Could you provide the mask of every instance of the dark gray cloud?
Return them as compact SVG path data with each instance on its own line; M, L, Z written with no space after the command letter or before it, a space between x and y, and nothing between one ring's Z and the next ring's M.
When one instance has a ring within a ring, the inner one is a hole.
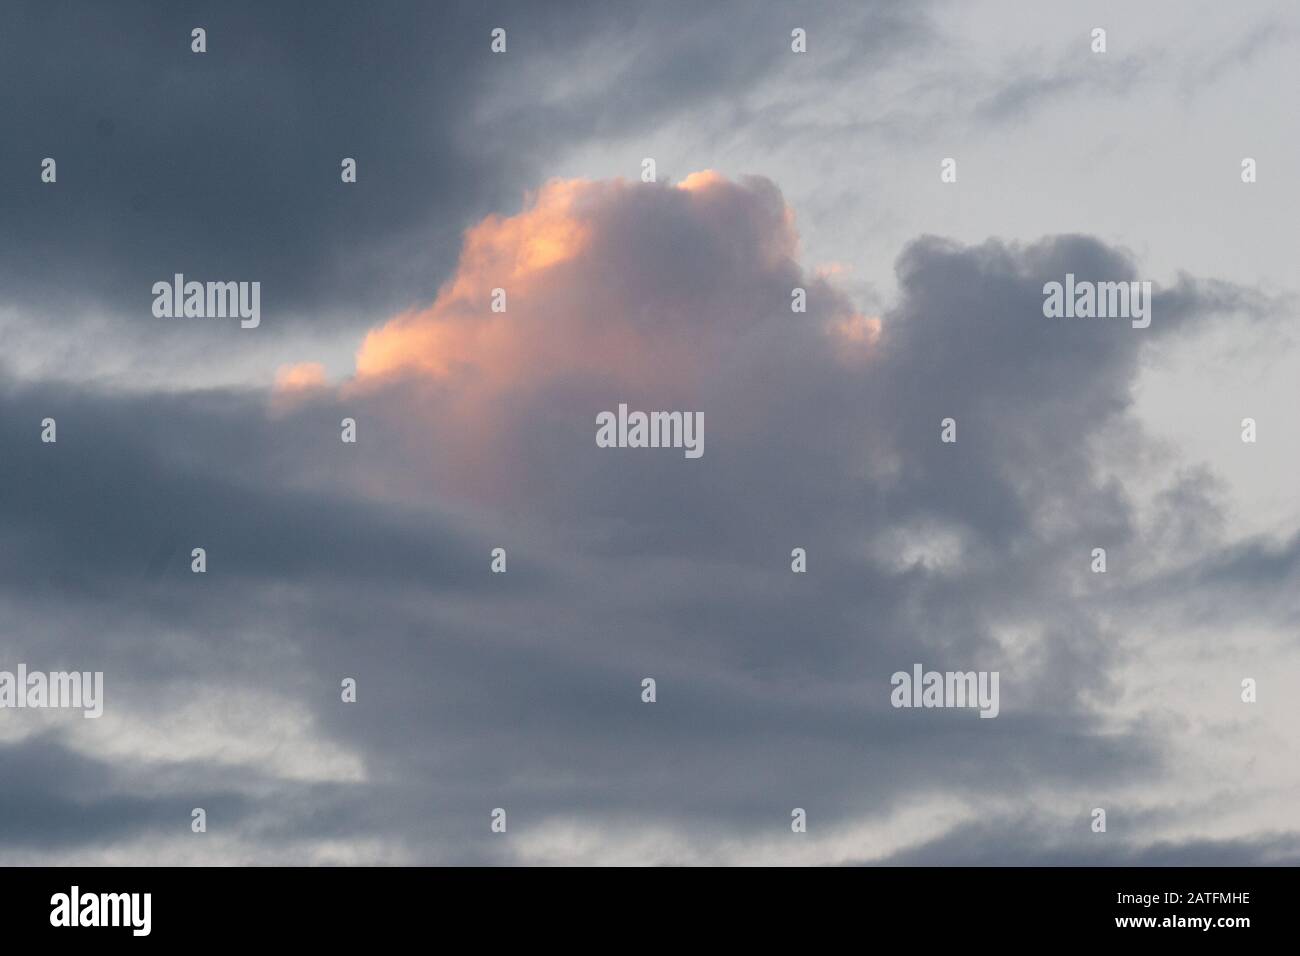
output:
M190 809L199 804L228 820L243 817L247 802L241 794L218 787L194 788L187 793L162 795L150 791L144 780L122 781L122 775L110 763L67 750L53 734L39 734L15 744L0 744L0 758L7 769L0 787L0 837L11 851L47 851L109 844L116 840L156 833L162 820L187 829Z
M642 7L590 2L558 3L282 3L10 4L0 36L0 113L5 116L5 146L0 152L0 278L5 304L21 306L43 322L79 310L147 318L152 284L180 271L193 278L260 280L266 316L362 322L431 297L455 260L461 229L486 212L511 208L523 191L545 177L547 160L584 140L650 127L671 113L688 113L780 68L789 33L788 17L777 9L671 2ZM871 50L917 40L916 16L874 4L851 17ZM577 60L592 79L561 98L544 93ZM338 174L343 156L358 159L359 182L344 188ZM39 182L40 161L47 156L58 160L58 185ZM490 30L499 25L509 31L506 55L489 51ZM208 53L191 53L190 30L199 25L208 31ZM628 176L638 173L640 154L628 157Z

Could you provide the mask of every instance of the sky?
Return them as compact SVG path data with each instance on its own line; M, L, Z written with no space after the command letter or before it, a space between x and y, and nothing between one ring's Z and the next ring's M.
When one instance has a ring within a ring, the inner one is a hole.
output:
M1289 2L829 1L822 3L37 3L9 0L0 24L0 670L103 672L103 710L0 707L0 864L249 865L1264 865L1300 863L1300 526L1296 242L1300 10ZM596 416L620 407L700 414L704 449L600 447ZM1047 318L1044 283L1151 282L1149 328L1122 318ZM895 707L893 674L924 670L999 674L999 709ZM157 315L154 284L258 281L260 319Z

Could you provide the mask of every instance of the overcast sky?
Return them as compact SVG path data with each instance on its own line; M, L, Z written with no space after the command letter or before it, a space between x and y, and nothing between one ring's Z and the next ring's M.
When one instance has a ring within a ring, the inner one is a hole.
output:
M0 708L0 863L1300 864L1300 526L1296 243L1300 11L1291 2L1131 2L521 3L7 3L0 29L0 669L103 671L105 713ZM891 707L891 675L914 666L1000 673L1000 713ZM618 408L702 411L705 453L596 446L596 414ZM1065 278L1153 283L1152 321L1044 318L1043 284ZM153 284L186 279L261 282L261 320L156 317ZM792 573L791 549L807 550L807 573Z

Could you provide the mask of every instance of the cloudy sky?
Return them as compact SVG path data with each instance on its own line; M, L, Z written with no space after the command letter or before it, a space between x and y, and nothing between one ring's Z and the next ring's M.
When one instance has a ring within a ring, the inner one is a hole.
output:
M437 3L12 3L0 16L0 669L103 671L105 712L0 709L0 862L98 864L1185 864L1300 862L1300 526L1296 242L1300 12L1290 1L1215 2ZM595 416L618 407L702 411L705 453L597 447ZM1000 713L891 707L891 675L913 667L1000 673ZM1070 273L1082 280L1153 282L1152 321L1044 318L1042 285ZM261 322L154 316L152 286L174 276L261 283ZM791 572L791 549L807 550L807 573Z

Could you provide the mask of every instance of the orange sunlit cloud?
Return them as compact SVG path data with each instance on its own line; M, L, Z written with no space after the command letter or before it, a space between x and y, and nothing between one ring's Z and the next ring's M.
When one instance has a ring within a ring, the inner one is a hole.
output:
M274 390L279 393L305 390L323 387L326 383L325 368L320 362L304 362L278 366L275 375Z
M825 282L821 276L802 277L796 262L798 243L793 212L772 184L762 180L731 181L716 171L703 169L671 187L623 181L551 180L528 198L522 211L512 216L490 215L467 231L457 269L431 305L401 313L366 335L356 356L356 375L348 389L365 388L399 377L417 377L454 386L458 403L575 373L630 386L687 383L703 366L706 343L741 334L771 309L753 293L775 277L793 284ZM695 257L684 261L673 236L655 232L656 221L643 219L649 198L670 223L688 222L704 264L715 260L729 272L705 280L698 296L678 295L682 278L673 271L699 269ZM875 343L880 322L855 315L843 300L822 294L832 338L856 352ZM628 256L626 245L645 228L647 249ZM493 304L503 294L505 311L494 311Z
M676 188L690 192L702 191L712 186L725 182L725 178L717 172L711 169L705 169L690 174L678 184Z
M857 365L871 356L881 333L880 319L861 315L828 278L800 267L794 213L773 183L757 177L735 181L706 169L673 184L604 180L551 180L530 196L516 215L486 217L467 231L455 271L430 304L400 313L366 333L356 353L356 372L338 391L344 400L397 395L389 440L403 434L413 482L483 501L504 501L517 490L506 462L517 452L519 424L535 414L559 414L574 422L587 419L589 401L695 402L718 378L819 356ZM314 394L326 379L323 367L309 363L280 368L274 395L277 410L289 410ZM792 312L790 294L795 287L806 288L808 315ZM568 408L562 396L579 396Z
M505 378L520 371L529 348L518 322L513 322L509 310L513 298L517 316L536 280L560 264L572 260L590 240L590 225L572 208L583 191L592 185L584 180L552 180L534 195L521 213L508 218L492 214L467 232L457 271L430 307L401 314L366 335L357 355L357 381L366 382L408 372L441 379L460 369L480 375ZM495 288L505 290L505 312L491 311Z
M882 333L882 323L879 317L862 315L856 312L847 317L834 320L829 324L830 332L837 346L837 355L842 359L850 362L866 360L870 357L879 341Z

